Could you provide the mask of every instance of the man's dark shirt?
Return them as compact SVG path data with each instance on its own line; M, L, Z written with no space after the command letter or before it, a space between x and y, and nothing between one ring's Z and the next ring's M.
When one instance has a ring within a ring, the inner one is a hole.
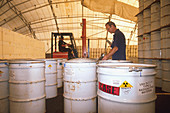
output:
M113 49L116 45L118 47L118 51L115 52L112 56L112 60L126 60L126 43L124 34L118 29L114 32L116 33L113 35L113 41L111 46Z
M64 47L61 46L63 45L68 44L63 41L64 40L59 40L58 47L59 45L59 51L63 52L67 49Z

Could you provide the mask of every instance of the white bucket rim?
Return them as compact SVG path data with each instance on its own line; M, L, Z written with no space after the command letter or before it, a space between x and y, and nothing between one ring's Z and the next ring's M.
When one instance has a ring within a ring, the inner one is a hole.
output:
M57 61L57 59L51 58L45 58L47 59L41 58L43 59L37 59L35 60L42 61Z
M8 62L10 63L8 64L34 64L41 63L45 63L45 61L41 61L33 60L13 60Z
M100 59L99 64L102 63L132 63L132 61L126 60L101 60Z
M116 64L98 64L97 67L110 68L126 68L133 67L131 68L136 67L143 69L146 68L154 68L157 66L155 65L149 64L145 64L131 63L116 63L118 64L114 63Z
M88 58L75 58L70 60L69 60L64 63L96 63L96 60Z

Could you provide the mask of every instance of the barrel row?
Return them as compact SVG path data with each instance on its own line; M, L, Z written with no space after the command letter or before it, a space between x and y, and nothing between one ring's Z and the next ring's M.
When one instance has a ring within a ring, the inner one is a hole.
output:
M153 0L139 0L139 9L141 13L137 15L138 19L138 35L143 35L145 33L152 32L150 31L156 30L162 27L169 26L170 24L169 20L170 18L170 14L169 9L170 11L170 2L169 2L166 0L155 1ZM144 10L140 10L143 9L143 6L145 6Z
M33 111L37 113L43 113L46 111L45 108L45 99L53 98L57 96L57 88L58 88L62 87L62 83L63 75L62 77L63 69L63 65L66 60L67 59L43 59L25 60L17 59L19 60L0 61L0 93L0 105L0 113L12 113L18 113L22 112L27 113L32 113ZM10 101L10 106L8 100L8 98Z
M170 60L160 60L156 59L158 60L154 59L143 59L141 58L137 61L140 63L149 64L153 64L157 66L156 69L157 74L156 74L155 78L156 84L155 82L156 87L158 87L162 89L162 91L169 92L170 92L170 86L169 88L170 82Z
M138 20L138 57L141 58L151 58L166 59L170 59L170 44L169 46L170 40L170 26L169 28L170 23L169 18L170 20L170 11L169 13L170 7L170 2L169 2L166 0L155 1L151 0L140 0L139 3L139 9L143 8L145 6L146 10L145 8L142 13L141 13L137 16ZM151 7L148 7L149 6ZM147 7L149 8L146 8Z
M77 113L81 113L83 110L83 113L93 113L97 112L98 107L98 113L111 113L115 112L116 113L120 112L133 113L137 113L135 112L142 113L148 112L149 113L155 113L155 102L156 98L155 89L155 76L156 72L155 69L156 65L146 64L136 64L129 61L119 61L113 60L99 61L99 65L98 63L91 59L74 59L66 62L64 66L64 95L63 93L64 99L64 113L70 113L72 112ZM98 100L98 106L95 105ZM134 106L135 108L137 110L134 110ZM97 90L96 88L97 85Z
M169 46L170 40L170 27L167 27L163 28L159 31L154 31L149 34L144 34L143 36L139 36L138 39L138 57L141 58L153 58L166 59L170 59L170 44Z

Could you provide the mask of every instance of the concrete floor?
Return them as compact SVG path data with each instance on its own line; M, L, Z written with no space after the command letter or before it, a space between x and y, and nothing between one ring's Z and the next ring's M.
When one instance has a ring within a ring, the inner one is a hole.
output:
M58 96L54 98L50 99L47 99L46 102L46 113L64 113L64 103L63 92L63 88L59 88L58 91ZM168 93L161 91L161 88L156 88L156 93L159 93L159 95L157 95L156 103L155 107L156 105L156 113L170 113L170 95L164 95Z

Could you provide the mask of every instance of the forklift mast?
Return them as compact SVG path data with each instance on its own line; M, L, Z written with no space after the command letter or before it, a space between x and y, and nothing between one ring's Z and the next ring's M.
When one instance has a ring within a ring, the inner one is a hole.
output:
M74 33L56 33L52 32L51 35L51 58L53 58L53 37L55 37L55 51L56 53L56 49L57 43L56 45L56 40L58 36L69 36L70 38L71 44L72 46L71 47L73 51L75 57L78 58L78 54L75 41L73 34Z

